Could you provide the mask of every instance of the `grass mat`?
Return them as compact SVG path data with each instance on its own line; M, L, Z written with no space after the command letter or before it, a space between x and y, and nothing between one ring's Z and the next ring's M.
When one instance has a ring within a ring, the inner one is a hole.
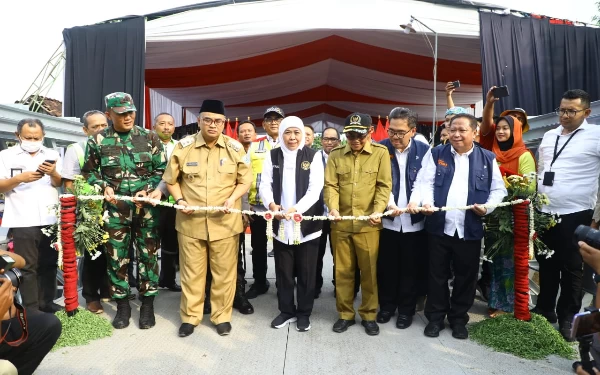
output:
M471 339L496 351L508 353L527 359L543 359L551 355L555 355L569 359L576 359L577 351L573 345L565 341L561 335L545 318L537 314L532 314L532 320L528 322L515 319L512 314L505 314L492 319L488 319L472 324L469 329Z
M65 311L56 312L56 315L62 323L62 332L58 340L52 350L56 350L63 347L87 345L92 340L112 336L113 328L110 322L105 318L100 315L92 313L87 310L79 308L77 314L69 318Z

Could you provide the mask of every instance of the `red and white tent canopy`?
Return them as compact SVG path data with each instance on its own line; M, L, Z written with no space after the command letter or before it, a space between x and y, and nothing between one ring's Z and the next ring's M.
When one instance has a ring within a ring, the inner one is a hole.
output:
M398 25L407 23L413 15L438 33L437 120L443 119L446 106L444 87L447 81L461 80L461 87L453 95L455 105L469 107L482 99L478 10L410 0L280 0L244 3L193 10L149 21L146 26L146 84L149 89L151 116L167 110L175 115L177 124L194 121L202 100L209 98L224 100L229 118L251 119L259 124L264 110L271 105L279 105L289 115L297 115L320 130L323 126L341 125L348 114L357 111L384 118L394 106L405 106L417 111L421 123L431 123L433 108L433 43L433 34L415 22L416 34L405 34Z

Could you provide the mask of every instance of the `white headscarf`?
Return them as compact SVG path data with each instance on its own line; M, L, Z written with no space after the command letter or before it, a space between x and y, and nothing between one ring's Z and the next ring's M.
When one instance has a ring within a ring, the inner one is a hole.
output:
M280 146L283 152L285 159L289 159L295 164L296 155L298 150L300 150L304 147L305 143L305 134L303 121L298 117L294 116L290 116L283 119L279 127L279 134ZM299 147L294 150L289 150L285 144L283 136L284 133L287 129L292 127L297 128L301 131L301 138L299 142Z

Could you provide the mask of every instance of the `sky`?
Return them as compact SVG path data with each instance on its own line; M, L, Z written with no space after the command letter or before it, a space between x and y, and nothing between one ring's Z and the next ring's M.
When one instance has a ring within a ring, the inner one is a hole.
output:
M52 55L62 42L62 29L91 24L126 15L140 15L203 1L185 0L133 0L113 2L109 1L87 0L28 0L24 1L3 1L1 7L3 18L0 24L0 47L3 55L0 61L0 104L11 103L22 98ZM546 15L552 17L589 23L594 15L598 14L596 0L570 0L569 2L542 0L479 0L482 2L499 5L511 9ZM62 77L60 77L49 92L48 96L62 101L63 97Z

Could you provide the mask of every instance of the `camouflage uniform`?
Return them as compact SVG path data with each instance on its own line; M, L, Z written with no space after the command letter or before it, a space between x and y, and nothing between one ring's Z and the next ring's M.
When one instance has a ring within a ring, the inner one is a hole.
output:
M116 195L134 196L139 191L151 192L158 186L166 166L166 159L162 143L156 134L135 126L125 135L117 133L111 125L103 132L88 140L84 166L82 171L89 184L99 186L103 192L106 187L112 187ZM111 293L114 299L126 298L130 293L127 270L130 259L128 253L132 234L138 251L139 291L141 296L153 296L158 294L157 288L159 273L156 253L159 246L158 222L159 214L158 208L147 205L138 210L132 202L117 201L117 205L106 203L109 218L105 227L110 237L106 245L108 272L111 283Z

